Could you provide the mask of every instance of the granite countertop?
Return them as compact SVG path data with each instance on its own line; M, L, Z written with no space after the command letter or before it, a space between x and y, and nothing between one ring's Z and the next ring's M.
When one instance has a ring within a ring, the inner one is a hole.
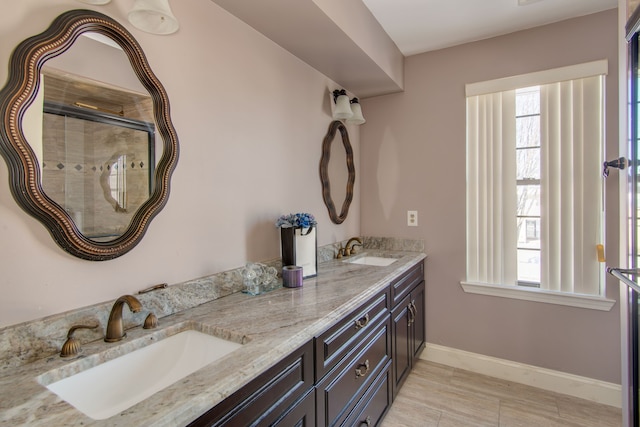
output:
M81 357L68 360L55 356L42 359L3 373L0 379L0 425L14 426L18 425L41 426L47 425L84 426L178 426L187 424L233 393L306 342L324 331L385 287L395 278L426 257L424 253L412 252L366 250L366 254L398 257L397 261L386 267L362 265L333 260L319 264L317 277L305 279L303 288L281 288L258 296L236 293L160 319L158 329L147 330L137 327L127 331L127 336L122 342L109 344L100 341L84 344ZM117 415L104 420L94 420L80 412L47 389L44 384L49 384L76 372L144 346L153 341L187 329L195 329L244 344L240 348L188 376ZM131 315L125 308L124 316Z

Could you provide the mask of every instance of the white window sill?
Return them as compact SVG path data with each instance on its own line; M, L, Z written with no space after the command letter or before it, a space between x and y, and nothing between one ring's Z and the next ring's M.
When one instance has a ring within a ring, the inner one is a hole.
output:
M516 286L487 284L483 283L460 282L464 292L468 293L524 300L545 303L569 306L604 311L610 311L616 301L599 296L580 294L575 294L544 290L533 288Z

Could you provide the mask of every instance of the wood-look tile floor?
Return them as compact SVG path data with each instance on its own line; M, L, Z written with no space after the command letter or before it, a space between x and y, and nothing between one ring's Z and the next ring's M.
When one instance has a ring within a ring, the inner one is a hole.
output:
M381 426L386 427L406 426L411 427L478 427L482 426L503 427L621 427L622 418L620 409L532 387L421 360L420 359L406 381Z

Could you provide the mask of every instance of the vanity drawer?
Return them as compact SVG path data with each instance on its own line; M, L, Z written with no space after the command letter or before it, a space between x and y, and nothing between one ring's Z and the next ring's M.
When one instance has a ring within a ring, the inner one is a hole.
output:
M349 426L368 427L378 426L391 406L392 400L392 392L391 369L390 371L391 362L388 362L387 366L369 388L361 400L351 413L347 419L342 425L345 427Z
M377 324L380 320L388 316L389 308L389 290L386 289L365 303L346 318L335 325L319 336L315 338L316 364L315 370L317 382L328 372L350 351L356 346L361 338L370 331L373 325Z
M392 281L390 287L392 307L394 307L417 285L424 280L424 262L422 261L413 267L407 272L400 277Z
M387 369L390 358L390 317L383 321L377 324L363 342L352 355L343 359L316 387L316 402L317 426L341 425L376 377L382 370Z

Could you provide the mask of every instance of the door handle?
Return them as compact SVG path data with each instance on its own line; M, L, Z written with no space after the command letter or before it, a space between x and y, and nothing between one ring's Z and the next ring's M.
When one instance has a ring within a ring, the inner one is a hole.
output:
M413 301L409 303L408 308L408 317L409 317L408 321L409 325L413 324L415 320L416 316L416 312L414 310L414 306Z
M639 293L640 293L640 286L635 282L624 275L629 274L635 275L640 274L640 269L627 269L615 268L607 267L605 271L618 279L630 288Z
M619 158L611 161L604 162L603 166L603 170L602 174L605 178L609 176L609 168L614 168L622 170L627 166L627 162L626 158L622 157Z
M411 306L413 310L413 322L414 324L417 318L417 314L418 310L414 299L410 304L410 308Z

